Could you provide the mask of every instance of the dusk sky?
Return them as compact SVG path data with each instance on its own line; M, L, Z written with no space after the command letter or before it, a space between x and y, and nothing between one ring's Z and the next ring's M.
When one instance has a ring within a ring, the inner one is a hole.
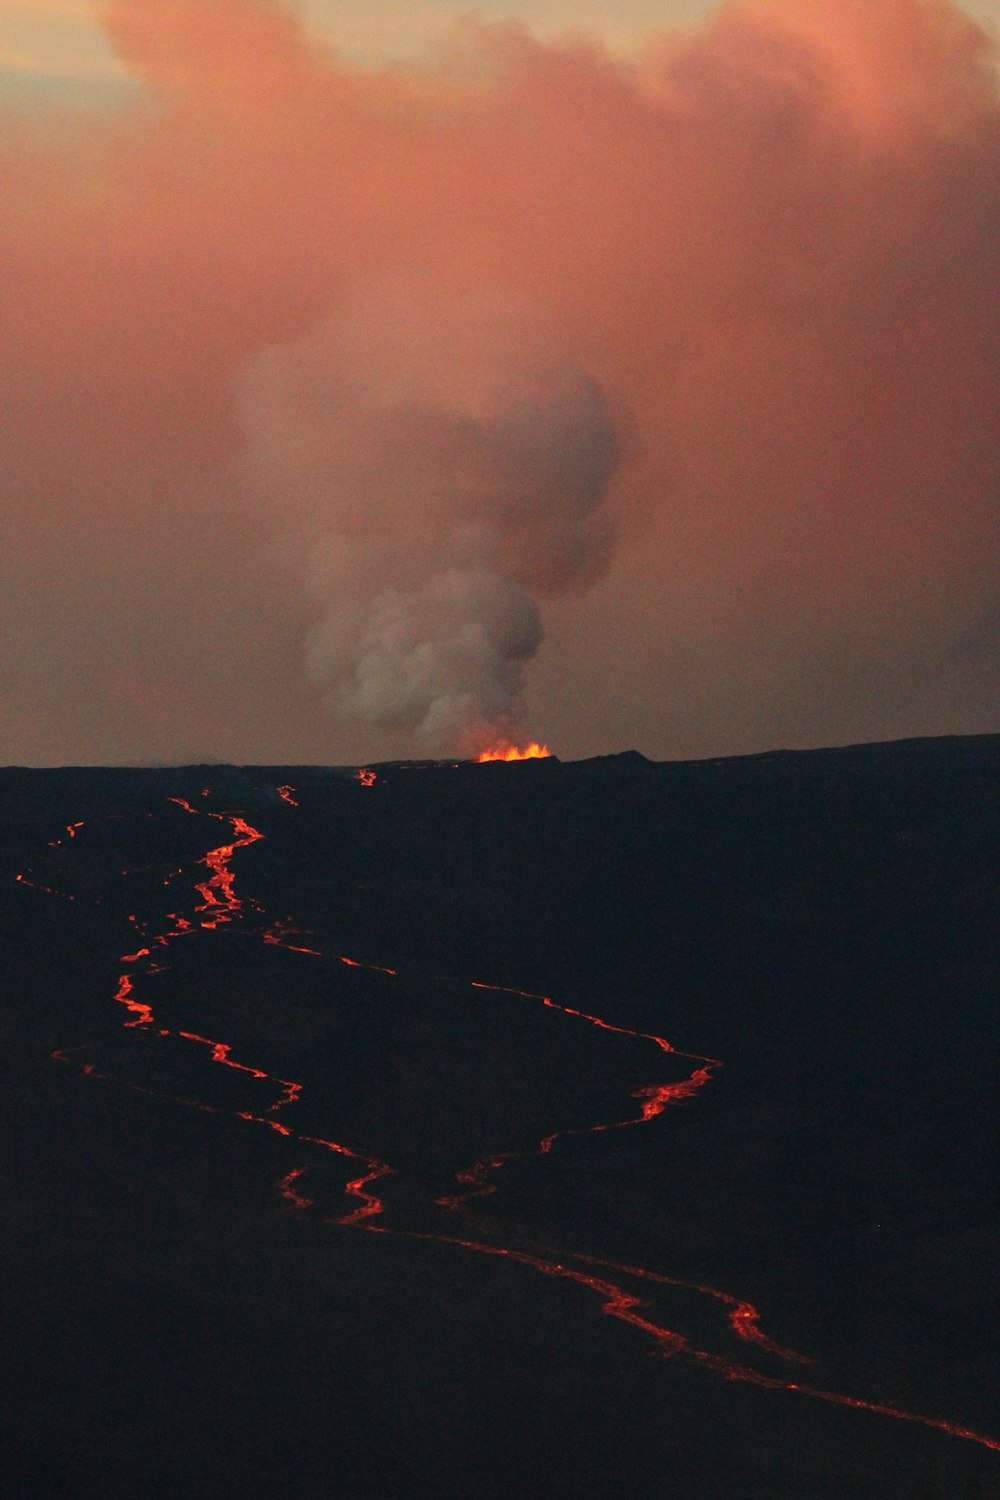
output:
M474 751L495 736L544 739L567 759L633 747L660 759L1000 728L1000 102L994 34L1000 0L959 8L940 0L697 0L465 5L335 0L0 0L2 355L0 359L0 696L0 763L345 762Z

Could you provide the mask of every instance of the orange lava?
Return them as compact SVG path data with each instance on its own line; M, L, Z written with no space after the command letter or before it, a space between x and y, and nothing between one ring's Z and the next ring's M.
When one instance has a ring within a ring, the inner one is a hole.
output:
M334 1219L330 1221L346 1227L360 1224L383 1213L385 1205L377 1195L365 1190L374 1182L391 1173L393 1169L384 1163L373 1160L368 1163L368 1169L365 1174L349 1182L346 1189L347 1193L360 1201L359 1207L346 1215Z
M37 891L71 901L77 900L75 894L63 892L49 886L35 882L22 873L18 873L15 877L15 881Z
M83 820L72 824L66 825L66 833L69 839L75 838L78 830L84 826ZM55 848L61 847L64 841L60 839L49 841L49 848Z
M477 763L485 763L495 761L510 762L545 758L549 758L552 753L548 746L533 742L522 748L507 742L500 742L482 751L477 757Z
M322 956L322 949L296 944L290 941L290 937L307 935L294 925L290 918L283 918L261 933L262 942L270 946L279 947L285 950L315 956Z
M710 1286L664 1275L640 1266L634 1266L610 1261L594 1256L577 1254L575 1259L629 1276L693 1292L724 1304L729 1309L727 1320L732 1332L744 1341L749 1342L786 1361L803 1364L815 1363L809 1357L776 1343L765 1335L759 1325L761 1316L758 1309L750 1302Z
M200 860L212 873L208 880L195 887L204 900L196 909L197 913L204 913L201 926L212 927L231 922L242 913L243 901L235 896L235 876L230 867L230 862L235 850L262 839L264 835L247 823L242 816L235 815L225 818L231 823L235 837L233 842L210 851Z
M296 1189L295 1184L304 1175L305 1167L296 1167L283 1176L275 1185L285 1201L290 1207L300 1210L305 1210L313 1206L314 1200L301 1193Z
M123 973L119 980L119 985L114 998L119 1003L125 1006L134 1018L125 1023L126 1027L132 1028L151 1024L154 1018L153 1011L149 1005L134 998L132 981L129 975Z
M396 977L397 973L395 969L379 965L364 962L342 955L337 955L338 961L348 967L366 970L372 972L380 973Z
M676 1057L704 1064L685 1078L668 1083L636 1086L631 1096L641 1101L641 1113L620 1120L600 1121L590 1125L555 1131L541 1139L533 1151L499 1153L482 1159L455 1175L456 1181L469 1190L463 1194L436 1199L440 1206L456 1208L473 1198L489 1195L497 1190L489 1179L492 1171L516 1160L523 1160L530 1155L547 1156L559 1140L628 1129L654 1120L671 1105L695 1097L710 1081L713 1073L723 1065L716 1059L680 1052L664 1037L613 1024L600 1017L555 1002L551 997L538 993L471 980L472 989L534 1001L565 1016L580 1020L599 1029L655 1044L659 1049Z
M354 1175L344 1186L347 1212L324 1216L324 1223L452 1247L515 1263L546 1277L570 1282L599 1298L601 1311L643 1335L663 1356L686 1359L728 1381L742 1382L932 1429L1000 1453L1000 1441L963 1425L764 1372L696 1347L687 1336L661 1323L635 1288L635 1282L665 1286L720 1303L729 1332L761 1355L804 1365L808 1358L767 1338L760 1326L761 1312L749 1301L706 1284L682 1280L643 1266L624 1264L576 1251L540 1253L480 1235L479 1225L467 1237L396 1225L388 1216L390 1207L374 1188L395 1169L367 1151L297 1129L274 1116L298 1104L305 1086L233 1057L233 1045L191 1030L169 1030L158 1024L152 1005L136 995L136 985L167 968L152 958L181 936L212 941L212 930L263 915L259 902L237 895L232 860L237 851L266 837L240 814L210 812L173 797L187 813L224 822L231 828L230 841L208 850L198 862L209 874L195 883L191 917L169 911L163 932L151 932L148 919L128 918L143 945L119 958L137 974L120 973L113 1000L125 1010L124 1027L142 1029L149 1038L173 1038L208 1051L213 1063L246 1075L275 1093L268 1107L244 1108L170 1095L127 1080L123 1086L215 1115L229 1116L269 1130L298 1149L315 1148L349 1160ZM669 1082L641 1082L631 1090L639 1109L622 1119L606 1119L553 1132L526 1149L493 1152L454 1174L458 1193L434 1200L440 1207L467 1214L469 1200L498 1191L492 1176L507 1163L548 1157L557 1142L607 1131L620 1131L651 1124L672 1105L693 1099L709 1084L721 1061L677 1050L665 1037L632 1029L556 1001L547 995L473 981L472 989L509 1000L532 1002L568 1021L649 1043L661 1054L693 1064L688 1076ZM289 939L303 935L289 917L253 926L257 940L295 952L317 955L320 950L299 946ZM300 1189L307 1165L292 1165L274 1184L286 1208L305 1213L318 1205ZM76 1060L87 1078L112 1082L89 1057L92 1047L74 1047L51 1054L62 1063ZM479 761L532 759L549 755L547 748L534 744L523 749L507 746L483 752ZM349 968L394 977L395 969L339 954L330 955ZM374 785L376 773L367 767L356 773L363 786ZM67 825L68 840L53 841L54 849L73 839L82 823ZM277 792L292 807L291 787ZM22 884L34 884L24 875L16 876Z
M374 786L377 780L377 774L372 768L360 768L356 774L356 778L364 787L369 788Z

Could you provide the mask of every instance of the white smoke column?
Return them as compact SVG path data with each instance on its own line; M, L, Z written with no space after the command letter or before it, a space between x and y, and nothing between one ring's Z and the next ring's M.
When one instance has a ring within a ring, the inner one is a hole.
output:
M305 645L306 673L332 714L363 723L415 732L429 750L469 753L496 739L516 736L525 719L524 666L543 640L538 598L585 587L607 573L613 533L605 503L619 447L603 390L586 372L558 356L520 310L493 304L481 294L445 294L418 278L396 276L342 307L307 338L258 356L244 374L241 403L247 439L243 480L270 508L281 533L299 558L318 613Z

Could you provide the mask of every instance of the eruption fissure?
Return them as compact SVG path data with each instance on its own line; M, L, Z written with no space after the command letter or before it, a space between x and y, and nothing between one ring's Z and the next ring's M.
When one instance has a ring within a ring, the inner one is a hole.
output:
M495 761L512 762L550 757L552 753L547 746L533 741L522 747L503 743L483 749L476 758L479 763L486 763Z
M805 1365L809 1358L772 1340L762 1331L760 1312L751 1302L715 1287L575 1250L557 1256L466 1234L450 1234L390 1220L390 1207L377 1188L395 1169L375 1154L295 1127L275 1115L300 1106L306 1086L233 1056L234 1046L194 1030L160 1026L151 1001L138 994L133 972L149 977L166 969L151 956L177 939L201 932L206 939L218 930L264 914L259 901L236 894L235 854L266 837L240 813L218 813L172 798L187 813L228 823L233 837L207 851L197 862L209 871L208 879L194 881L192 915L167 913L168 928L152 936L153 920L132 915L129 922L147 941L119 959L134 971L121 973L113 1000L126 1011L125 1030L156 1040L172 1039L207 1051L211 1062L276 1090L273 1102L264 1110L190 1098L123 1080L130 1089L212 1114L227 1115L268 1130L298 1147L310 1147L358 1165L340 1190L350 1204L343 1212L322 1214L323 1223L463 1249L487 1257L502 1258L549 1278L566 1281L598 1296L602 1313L644 1335L663 1356L685 1359L727 1380L800 1395L825 1403L923 1426L1000 1453L1000 1440L959 1424L757 1370L696 1346L686 1335L656 1320L645 1297L627 1283L690 1292L724 1307L729 1333L767 1358ZM511 1161L549 1157L556 1143L576 1136L637 1127L655 1121L670 1105L695 1098L722 1064L718 1059L677 1050L663 1035L631 1029L540 993L470 980L473 990L533 1003L597 1030L652 1044L660 1053L698 1064L684 1080L636 1085L631 1094L640 1104L639 1115L550 1132L529 1151L495 1151L454 1174L461 1193L426 1204L469 1215L469 1200L497 1190L490 1174ZM317 1198L302 1189L308 1166L300 1161L289 1168L274 1185L286 1210L304 1214L317 1208ZM288 917L261 926L256 934L264 943L308 956L320 956L323 950L288 941L299 933ZM111 1082L114 1076L97 1065L84 1046L53 1052L59 1062L77 1062L87 1078ZM396 978L397 969L334 953L332 957L350 969ZM278 793L292 807L291 787L284 787ZM66 843L85 825L76 823ZM36 889L61 893L35 882Z

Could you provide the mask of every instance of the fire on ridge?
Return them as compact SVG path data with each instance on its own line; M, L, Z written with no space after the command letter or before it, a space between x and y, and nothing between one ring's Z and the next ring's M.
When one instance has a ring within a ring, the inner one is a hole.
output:
M483 750L477 757L477 762L505 761L509 762L550 757L552 753L548 746L533 742L522 748L507 742L500 742Z
M535 741L524 745L517 745L507 740L498 740L478 753L472 763L479 764L490 762L518 762L539 759L553 758L553 753L547 745ZM408 771L423 771L448 767L455 770L464 762L456 761L407 761L386 763L387 767ZM365 788L372 788L379 781L380 769L370 765L360 767L353 773L356 780ZM283 795L283 790L279 788L279 795Z

